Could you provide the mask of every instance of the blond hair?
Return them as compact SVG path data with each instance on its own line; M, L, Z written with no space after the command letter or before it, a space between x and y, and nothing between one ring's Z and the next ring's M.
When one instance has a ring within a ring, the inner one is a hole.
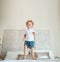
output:
M31 20L27 20L26 24L27 26L28 22L31 22L33 26L34 24L35 23Z

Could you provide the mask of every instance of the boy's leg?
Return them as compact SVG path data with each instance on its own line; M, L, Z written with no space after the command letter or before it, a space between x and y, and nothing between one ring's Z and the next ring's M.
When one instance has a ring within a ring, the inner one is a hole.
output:
M27 52L26 54L27 50L27 45L24 45L24 59L26 58Z
M31 55L33 59L36 59L34 52L34 48L31 48Z

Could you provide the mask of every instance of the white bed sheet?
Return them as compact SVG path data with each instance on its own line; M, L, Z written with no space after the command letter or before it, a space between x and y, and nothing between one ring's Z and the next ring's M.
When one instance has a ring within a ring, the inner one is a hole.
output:
M0 61L1 62L60 62L60 60L2 60L4 61Z

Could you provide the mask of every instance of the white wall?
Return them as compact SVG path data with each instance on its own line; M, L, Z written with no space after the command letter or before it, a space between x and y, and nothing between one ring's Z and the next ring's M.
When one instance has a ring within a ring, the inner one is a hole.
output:
M59 39L60 38L60 35L59 35L59 1L55 0L55 2L53 2L53 0L49 2L50 6L49 7L50 9L49 9L50 11L49 11L49 20L50 22L49 22L49 25L50 25L50 33L51 33L51 45L52 45L52 47L55 47L53 49L55 51L55 54L56 56L60 56ZM53 46L54 43L54 46ZM53 3L52 2L53 2Z
M1 0L0 1L0 14L1 12Z
M54 51L55 55L56 56L60 56L59 50L60 50L58 47L60 46L58 46L59 42L59 0L1 0L1 6L2 4L1 8L1 12L2 10L1 15L1 19L0 24L1 22L0 27L0 37L2 37L3 31L5 29L25 29L25 21L28 19L32 19L35 23L35 29L45 30L49 30L50 32L51 49Z
M0 26L1 24L1 0L0 1Z

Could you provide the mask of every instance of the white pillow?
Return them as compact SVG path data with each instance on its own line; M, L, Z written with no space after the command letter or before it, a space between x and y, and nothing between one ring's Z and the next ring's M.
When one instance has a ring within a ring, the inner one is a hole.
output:
M24 52L22 50L19 50L15 51L7 51L7 53L5 59L6 60L16 60L16 59L18 55L19 54L24 55Z

